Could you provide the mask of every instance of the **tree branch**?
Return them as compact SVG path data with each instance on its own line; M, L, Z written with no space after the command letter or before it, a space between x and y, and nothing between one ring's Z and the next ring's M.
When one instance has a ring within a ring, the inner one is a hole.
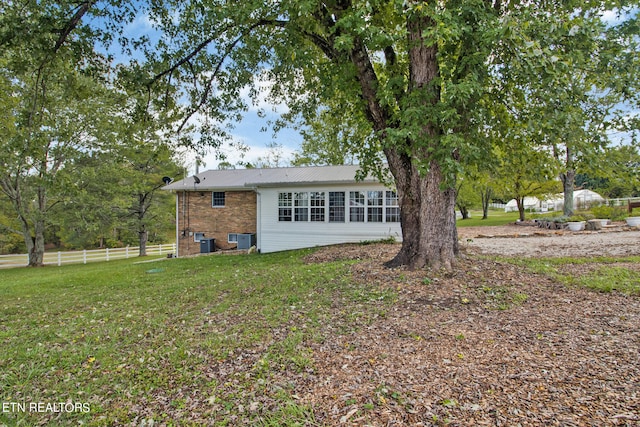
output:
M79 8L63 30L54 47L53 53L55 54L62 46L65 42L70 33L75 29L82 18L87 12L98 0L92 0L90 1L86 1L80 4Z
M189 111L178 128L178 133L185 127L190 118L200 110L207 100L211 91L214 81L219 74L225 61L238 44L240 43L245 36L258 27L270 25L275 26L284 27L288 21L276 20L271 20L261 19L250 26L228 45L219 60L211 76L208 80L204 91L197 105ZM201 51L210 43L215 39L212 37L199 44L190 54L183 58L170 68L155 76L150 83L150 85L157 81L164 76L176 70L182 65L187 64L190 66L190 60Z

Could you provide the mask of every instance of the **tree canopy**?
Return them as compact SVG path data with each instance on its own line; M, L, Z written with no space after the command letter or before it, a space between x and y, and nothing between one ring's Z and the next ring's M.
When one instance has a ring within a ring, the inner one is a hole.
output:
M157 136L162 127L142 119L155 114L151 102L135 102L139 97L131 96L133 87L149 89L131 76L142 74L134 63L127 67L128 73L117 73L111 57L98 48L118 35L113 25L121 25L133 16L131 6L124 2L76 2L45 1L23 3L5 2L0 7L0 101L4 114L0 122L0 188L2 198L10 203L13 215L0 223L2 231L22 236L29 255L29 266L42 265L46 232L63 223L59 208L86 189L76 185L83 177L80 171L90 163L87 159L103 158L124 146L139 145L138 140L127 137L134 124ZM80 232L90 234L104 217L93 211L92 223ZM100 27L93 24L89 18L100 19ZM101 176L93 176L98 183ZM89 194L83 201L91 200ZM109 180L102 180L103 187Z
M268 96L271 100L286 101L291 110L285 120L320 118L326 123L341 115L358 122L349 145L364 171L387 169L392 173L402 211L403 247L390 265L406 264L415 267L430 265L451 267L458 251L454 217L456 176L468 165L482 165L494 152L487 128L504 126L499 119L506 116L524 126L531 147L553 144L570 144L547 134L544 124L554 127L555 135L565 135L569 125L584 131L587 121L583 118L572 119L572 100L603 90L592 76L623 58L631 65L637 63L635 2L551 2L519 3L495 1L329 1L197 1L185 3L169 0L155 5L152 16L163 32L162 51L154 54L157 66L165 69L154 82L181 88L182 94L191 98L192 112L202 112L212 120L205 130L211 144L224 134L224 128L212 128L211 123L226 123L246 106L240 95L243 87L250 87L252 96L258 96L258 82L270 81ZM620 71L618 80L606 78L607 90L626 96L615 83L623 81L635 88L636 76ZM618 22L603 23L604 12L626 17ZM573 93L556 92L568 80L577 84L565 86ZM595 63L585 60L596 54L597 69L587 69ZM565 115L554 123L550 111ZM324 107L335 114L322 113Z

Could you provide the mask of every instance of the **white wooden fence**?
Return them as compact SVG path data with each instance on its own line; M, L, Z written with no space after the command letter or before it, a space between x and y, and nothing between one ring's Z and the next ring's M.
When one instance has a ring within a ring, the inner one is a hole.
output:
M139 252L139 247L126 247L124 248L112 248L93 250L87 250L59 252L45 252L44 257L44 264L60 266L64 264L79 263L85 263L99 261L107 261L119 259L124 259L138 256ZM28 254L18 254L14 255L0 255L0 268L21 267L28 265ZM176 254L176 244L165 244L163 245L147 245L147 255L151 256L156 255Z

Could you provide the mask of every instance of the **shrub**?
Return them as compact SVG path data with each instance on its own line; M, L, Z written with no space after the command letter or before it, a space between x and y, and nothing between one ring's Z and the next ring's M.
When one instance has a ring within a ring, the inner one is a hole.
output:
M591 208L591 212L596 218L609 219L613 221L618 221L622 220L627 217L627 210L622 206L603 206L605 205Z

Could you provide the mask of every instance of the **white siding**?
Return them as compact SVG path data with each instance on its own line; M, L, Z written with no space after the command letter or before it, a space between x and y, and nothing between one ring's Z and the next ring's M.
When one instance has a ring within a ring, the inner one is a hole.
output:
M259 188L258 206L257 243L258 249L263 253L343 243L348 243L382 239L392 237L400 242L402 234L399 222L349 222L349 191L389 190L382 185L373 183L362 183L348 186L335 186L327 185L299 187ZM346 211L345 222L328 222L328 214L329 206L325 204L325 222L313 222L279 221L278 195L282 192L313 192L323 191L327 197L329 192L344 191L346 195L345 206Z

